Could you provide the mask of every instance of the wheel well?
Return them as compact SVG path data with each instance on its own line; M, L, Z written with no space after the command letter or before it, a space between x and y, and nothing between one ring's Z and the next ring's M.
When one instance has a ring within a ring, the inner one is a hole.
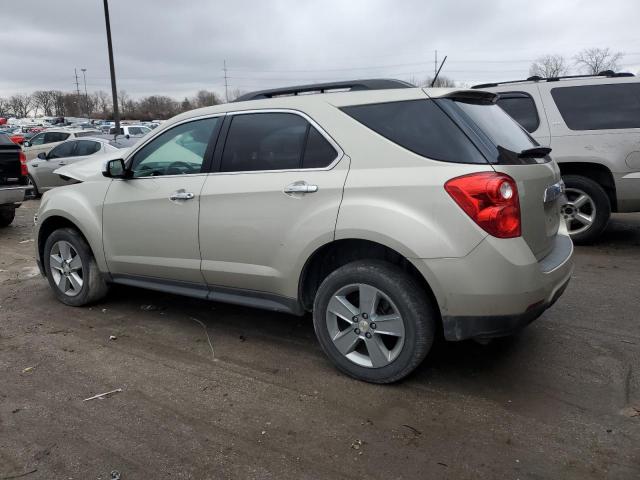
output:
M54 216L46 219L42 224L39 230L38 239L38 250L40 259L43 259L44 248L47 238L56 230L63 228L71 228L77 231L82 236L85 241L87 241L80 229L72 222L66 218L58 216Z
M331 273L342 266L357 260L373 259L386 261L400 267L418 282L427 294L439 313L438 303L431 288L423 276L411 262L394 250L376 242L358 239L345 239L334 241L321 247L313 253L306 263L301 275L299 286L299 297L304 309L308 311L312 310L315 295L322 281Z
M617 201L615 184L613 176L610 170L605 166L595 163L578 162L572 163L559 163L559 167L562 175L576 175L588 178L599 184L606 191L611 203L612 211L617 211Z

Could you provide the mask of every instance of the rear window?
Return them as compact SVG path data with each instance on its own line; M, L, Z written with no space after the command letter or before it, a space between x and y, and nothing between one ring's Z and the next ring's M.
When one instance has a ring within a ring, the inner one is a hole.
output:
M342 111L367 127L391 141L419 155L436 160L458 163L487 163L485 158L465 134L441 108L433 100L410 100L394 102L343 107Z
M512 93L501 93L497 103L498 105L529 132L531 133L537 130L539 126L539 119L536 106L532 97L525 93L516 92Z
M471 103L460 101L454 102L489 138L495 146L517 153L538 146L537 142L530 137L516 121L505 113L497 104L488 104Z
M568 128L572 130L592 130L611 129L640 128L640 83L626 83L622 84L589 85L570 87L559 87L551 89L551 94Z

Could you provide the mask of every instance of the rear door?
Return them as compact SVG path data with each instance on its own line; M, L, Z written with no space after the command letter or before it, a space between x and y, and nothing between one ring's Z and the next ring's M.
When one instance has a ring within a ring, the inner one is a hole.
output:
M208 285L271 293L292 298L297 296L297 275L305 259L319 246L333 239L338 210L348 169L348 159L333 140L307 116L299 112L278 110L229 114L223 132L216 153L216 171L208 176L202 192L199 231L202 256L202 272Z

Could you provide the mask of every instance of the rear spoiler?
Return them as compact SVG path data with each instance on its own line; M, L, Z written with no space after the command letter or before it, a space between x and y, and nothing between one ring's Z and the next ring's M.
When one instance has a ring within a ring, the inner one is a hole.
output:
M488 105L496 103L499 97L496 93L478 90L460 90L447 93L438 98L449 98L460 101L471 103L486 104Z

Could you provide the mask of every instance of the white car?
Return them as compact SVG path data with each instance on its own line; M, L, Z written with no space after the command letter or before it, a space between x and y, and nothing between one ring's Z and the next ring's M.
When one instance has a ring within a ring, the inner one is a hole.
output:
M115 127L111 128L109 133L116 135L123 135L128 138L131 137L141 137L151 132L151 129L145 126L141 125L120 125L120 133L117 133Z
M102 133L98 130L80 129L58 128L51 128L37 134L23 143L23 151L26 156L27 160L31 160L35 158L41 153L46 154L55 147L66 140L96 135Z

